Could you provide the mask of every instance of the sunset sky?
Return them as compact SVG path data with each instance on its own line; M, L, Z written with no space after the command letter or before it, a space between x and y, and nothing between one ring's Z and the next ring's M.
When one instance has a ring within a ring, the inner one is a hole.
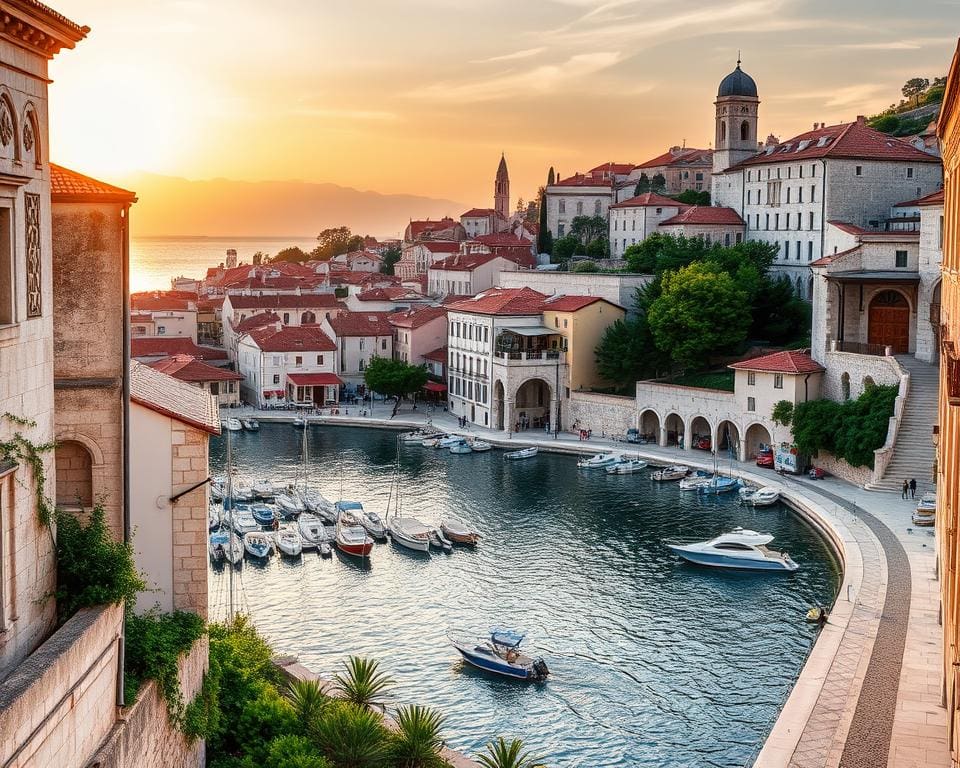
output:
M74 51L63 51L51 66L52 159L112 181L139 169L196 179L324 181L383 192L407 192L488 206L499 152L506 151L515 197L530 197L553 164L564 176L609 160L640 163L674 144L707 146L712 137L715 88L742 50L743 68L757 79L761 97L760 130L786 137L820 121L835 122L878 111L896 99L907 77L945 75L960 26L958 2L884 0L800 1L770 0L662 2L658 0L367 0L352 2L325 0L126 0L54 0L55 8L93 31Z

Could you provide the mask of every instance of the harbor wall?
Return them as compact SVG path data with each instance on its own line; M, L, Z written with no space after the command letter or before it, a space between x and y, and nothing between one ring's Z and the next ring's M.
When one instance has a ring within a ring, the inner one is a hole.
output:
M637 427L637 411L635 398L578 391L571 391L569 398L562 403L566 406L566 413L562 419L562 424L565 429L572 430L575 423L579 422L580 428L592 430L594 437L625 437L626 430Z

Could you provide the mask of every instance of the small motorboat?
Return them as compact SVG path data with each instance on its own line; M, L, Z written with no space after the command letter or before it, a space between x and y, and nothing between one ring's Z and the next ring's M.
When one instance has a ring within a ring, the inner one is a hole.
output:
M323 520L314 514L307 512L300 515L297 522L298 529L301 536L303 550L316 548L321 540L326 538L325 530Z
M537 446L532 446L523 449L506 453L504 455L504 460L520 460L532 458L537 455L539 450Z
M464 441L464 437L460 435L447 435L440 438L435 445L436 448L449 448L459 443Z
M441 521L440 529L446 538L455 543L473 545L477 544L480 538L480 534L470 526L461 518L455 515L450 514L445 516Z
M442 433L438 433L431 436L424 438L421 442L421 446L428 448L436 448L440 440L448 436Z
M223 422L223 426L230 431L242 431L243 427L242 423L239 419L234 417L230 417Z
M307 510L306 506L299 496L294 492L284 492L276 495L275 500L277 506L283 516L287 517L299 515Z
M248 502L253 500L255 495L251 486L240 482L232 484L232 497L235 501Z
M259 525L267 527L272 526L277 517L277 513L274 507L264 504L255 504L250 507L251 513Z
M528 656L519 649L524 636L516 631L501 629L493 629L488 638L472 638L449 633L448 637L454 647L468 664L492 673L516 679L531 681L542 681L550 674L543 658Z
M261 479L254 482L251 487L256 497L263 499L270 499L276 496L277 489L272 481L268 479Z
M618 452L609 452L597 454L588 458L580 459L577 463L578 467L584 469L604 469L622 462L626 460L622 453Z
M827 610L821 606L817 606L809 609L805 616L805 620L809 623L814 623L822 625L826 623L829 617Z
M339 550L348 555L365 558L369 556L374 543L373 539L367 534L366 529L359 525L345 525L342 521L337 524L334 543Z
M692 474L680 479L678 485L679 490L684 491L694 491L702 484L712 479L713 475L701 470L697 470Z
M365 510L360 502L342 500L335 503L334 508L344 522L349 525L360 525L376 540L387 540L387 531L380 516L375 512Z
M271 535L265 532L259 531L244 533L243 540L244 547L247 553L253 557L263 559L268 557L273 551L273 539Z
M433 529L430 533L429 542L430 540L430 546L445 552L452 552L452 542L445 537L439 529Z
M297 557L302 554L303 542L298 530L294 528L281 528L275 535L275 541L277 549L283 554L292 557Z
M260 426L259 422L255 419L249 418L241 419L243 429L247 431L259 431Z
M633 474L644 469L649 465L646 461L639 459L628 459L611 465L606 468L606 474Z
M485 452L491 450L493 446L491 443L481 440L476 439L469 443L473 452Z
M473 452L469 443L466 440L463 439L449 446L449 452L452 454L469 454Z
M799 567L788 554L769 549L765 546L775 538L771 535L736 527L732 532L721 535L707 541L685 543L677 541L667 541L665 545L683 559L694 564L715 567L744 570L758 570L784 572L795 572Z
M740 486L740 481L736 478L721 476L714 476L702 484L697 487L697 492L702 495L716 495L736 491Z
M261 531L260 524L256 521L249 507L237 505L232 512L231 518L233 530L240 536L244 536L248 533Z
M225 560L235 565L242 560L244 549L242 541L235 533L224 528L211 533L209 539L209 550L211 558L216 562L221 562Z
M388 522L388 528L392 540L397 544L411 550L421 552L428 552L430 547L430 537L432 529L421 521L411 517L391 517Z
M778 489L771 487L762 487L764 488L754 489L741 488L740 493L741 500L748 504L758 507L763 507L770 506L779 501L780 493ZM745 494L744 491L750 491Z
M294 427L298 429L305 429L308 425L308 421L306 416L302 414L295 415L292 423Z
M349 526L361 525L360 518L364 512L363 507L360 502L345 500L340 500L334 503L334 510L336 521Z
M436 432L429 429L421 428L410 432L401 434L398 439L405 444L422 444L424 440L433 436L436 436Z
M221 523L221 512L219 508L211 504L208 509L208 530L212 531L220 527Z
M652 472L650 476L653 481L661 482L678 481L687 476L690 471L689 467L682 465L672 465Z
M327 499L316 489L305 488L297 491L300 500L308 511L314 513L322 510L330 512L333 508L333 504Z

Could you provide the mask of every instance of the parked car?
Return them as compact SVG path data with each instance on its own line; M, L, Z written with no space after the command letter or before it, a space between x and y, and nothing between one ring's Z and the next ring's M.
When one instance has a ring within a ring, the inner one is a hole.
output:
M695 436L693 440L693 447L697 449L708 451L711 450L711 440L710 436Z
M762 450L757 454L756 461L756 465L759 467L773 468L775 462L773 448L767 448Z

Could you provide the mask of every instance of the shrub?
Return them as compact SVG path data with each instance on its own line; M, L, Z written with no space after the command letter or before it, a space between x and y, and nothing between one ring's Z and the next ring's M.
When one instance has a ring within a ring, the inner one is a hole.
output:
M793 418L794 408L794 403L788 400L781 400L776 403L772 411L771 417L774 423L784 426L790 426Z
M376 703L376 698L388 688L393 683L392 679L383 673L379 672L379 662L374 660L355 656L350 656L345 664L345 674L337 674L334 679L337 685L337 690L344 699L362 707L369 707Z
M395 718L400 731L394 735L391 752L397 768L438 768L446 764L439 754L443 746L441 731L444 718L437 711L421 706L400 707Z
M230 725L235 729L237 745L242 753L253 758L257 764L262 764L266 758L270 742L277 737L296 733L300 728L293 707L271 686L264 685L257 696L246 701L236 722Z
M487 754L478 756L478 761L486 768L543 768L541 759L533 756L528 752L523 752L523 744L521 740L515 739L508 743L502 737L487 745Z
M293 735L284 735L276 738L270 743L264 768L332 768L331 764L322 756L312 742L303 736Z
M388 758L389 733L385 728L378 713L347 701L334 701L326 710L322 718L316 721L311 730L311 736L326 757L339 768L374 768L384 765Z
M572 271L576 273L594 273L599 272L599 267L593 260L584 260L576 263L573 268Z
M322 714L330 699L322 690L320 683L315 680L295 680L288 683L287 696L302 726L306 727Z

